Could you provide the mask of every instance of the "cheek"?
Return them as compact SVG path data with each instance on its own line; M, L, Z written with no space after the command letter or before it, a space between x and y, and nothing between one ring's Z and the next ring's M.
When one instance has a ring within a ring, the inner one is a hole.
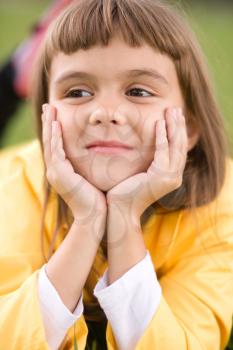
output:
M64 125L72 123L73 118L74 120L73 116L75 113L75 109L74 107L67 104L65 104L59 101L54 101L56 102L51 102L51 106L52 105L56 108L57 112L57 120L59 120L60 121L62 125Z
M143 145L148 146L153 146L155 142L155 129L156 121L157 121L164 118L165 107L161 105L162 106L155 106L151 111L151 109L144 113L143 112L143 117L138 128L138 132ZM147 150L151 152L151 147Z
M71 105L65 104L59 101L54 101L56 102L49 102L56 108L57 112L57 120L61 123L62 131L63 143L64 149L68 156L69 155L74 152L72 151L77 148L79 139L82 132L82 127L78 124L78 120L76 116L77 114L77 109L76 107Z
M144 136L146 137L143 140L143 147L142 147L144 155L145 167L148 168L148 167L151 163L153 161L155 149L155 127L154 122L152 123L148 123L148 131L147 129Z
M157 112L151 114L147 114L141 121L140 123L140 127L138 127L138 133L140 140L140 145L138 148L138 159L139 163L140 171L146 171L151 163L154 157L155 145L155 121L161 118L161 114L157 111Z
M62 125L63 137L67 139L67 134L68 136L78 132L79 131L79 134L83 128L82 127L83 122L82 118L78 118L78 110L76 106L75 105L63 104L65 103L58 101L56 101L50 104L56 108L57 112L57 119L61 124Z

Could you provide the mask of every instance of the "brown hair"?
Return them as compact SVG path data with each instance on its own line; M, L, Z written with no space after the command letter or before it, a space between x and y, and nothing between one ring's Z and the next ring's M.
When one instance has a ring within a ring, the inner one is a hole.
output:
M194 208L212 201L217 196L224 182L226 166L225 159L229 151L223 120L214 97L203 56L196 39L177 9L163 2L155 0L81 0L68 7L52 25L45 39L36 68L35 78L34 99L37 121L38 135L43 149L41 138L42 127L41 122L41 105L48 102L49 73L52 59L56 53L61 51L66 54L71 54L80 49L88 49L97 44L108 45L109 41L115 34L120 35L129 46L138 47L146 43L161 53L169 56L174 62L185 106L185 114L188 128L194 126L199 130L200 134L197 144L188 152L187 160L183 176L183 183L179 188L165 196L148 208L142 216L141 222L145 222L151 212L156 208L161 210L165 208L164 212L185 208ZM54 235L55 236L62 221L67 221L69 209L64 201L58 196L59 203L56 229ZM50 188L48 183L46 189L45 211Z

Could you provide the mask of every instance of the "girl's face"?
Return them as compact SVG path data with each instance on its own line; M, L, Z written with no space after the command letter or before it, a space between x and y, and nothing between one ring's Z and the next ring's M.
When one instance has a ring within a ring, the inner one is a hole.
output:
M158 53L149 46L145 45L139 48L131 48L116 36L107 47L96 46L87 50L80 50L73 54L67 55L60 53L54 57L51 67L49 91L49 103L57 108L57 119L61 122L62 128L64 149L75 170L100 190L107 191L118 183L131 176L147 170L153 159L155 150L155 121L163 119L167 107L183 107L183 101L174 64L169 57ZM101 140L120 142L130 147L130 149L117 148L87 148L88 144Z

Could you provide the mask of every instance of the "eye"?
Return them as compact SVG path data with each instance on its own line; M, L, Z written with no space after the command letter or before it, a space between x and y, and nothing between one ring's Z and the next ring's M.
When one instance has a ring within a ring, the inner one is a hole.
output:
M72 89L74 90L69 90L65 95L66 98L73 98L88 97L90 95L91 95L88 91L80 89ZM83 96L81 95L83 92Z
M154 96L154 95L146 90L139 88L133 88L128 91L134 91L135 94L137 94L136 98L137 97L147 97ZM142 95L140 95L142 91L143 93L144 91L144 96ZM145 96L145 93L148 94L150 95L148 96L149 95Z

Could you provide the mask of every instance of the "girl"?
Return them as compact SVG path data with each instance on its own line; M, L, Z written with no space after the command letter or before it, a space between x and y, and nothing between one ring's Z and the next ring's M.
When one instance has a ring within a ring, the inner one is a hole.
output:
M214 99L201 53L195 39L176 10L157 0L81 0L70 7L54 22L45 39L35 71L34 93L39 139L3 155L1 190L2 215L1 222L1 319L0 336L2 348L13 349L88 349L92 345L100 349L192 349L224 349L228 343L232 324L233 302L233 218L231 189L233 185L233 166L221 115Z

